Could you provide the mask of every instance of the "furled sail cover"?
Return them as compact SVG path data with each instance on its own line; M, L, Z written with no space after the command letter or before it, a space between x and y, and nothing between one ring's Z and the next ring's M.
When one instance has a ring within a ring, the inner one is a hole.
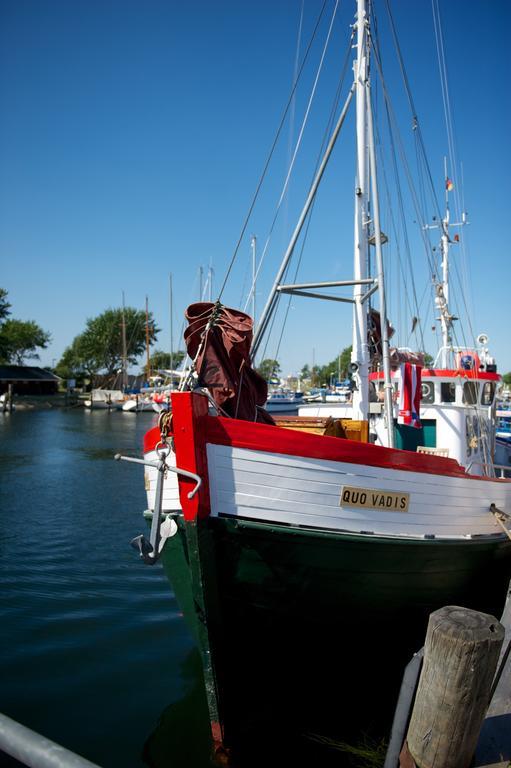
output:
M199 385L208 389L220 409L232 417L251 421L258 421L273 424L273 418L263 409L267 399L267 382L251 367L250 350L253 333L253 320L243 312L225 307L219 303L201 302L190 305L184 314L189 324L185 331L184 338L189 356L195 361L195 369L198 375Z

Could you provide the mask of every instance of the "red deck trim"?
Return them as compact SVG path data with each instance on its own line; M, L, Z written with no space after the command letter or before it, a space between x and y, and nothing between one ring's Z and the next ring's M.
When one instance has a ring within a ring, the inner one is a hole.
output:
M274 426L218 417L208 417L204 424L206 431L205 437L206 443L210 443L308 458L327 460L424 473L466 477L465 471L456 460L427 454L421 454L333 437L303 433Z
M469 477L456 460L346 440L341 438L302 433L274 426L208 415L204 408L199 415L191 405L195 400L208 404L203 396L188 393L179 393L172 396L174 432L178 466L198 472L198 464L206 464L205 443L210 443L317 459L321 459L393 469L458 477ZM144 438L144 453L154 450L160 438L158 427L147 432Z
M501 378L500 374L483 371L456 369L430 369L422 368L422 379L429 378L453 378L474 379L484 381L500 381ZM383 370L369 374L369 380L383 380L384 376ZM396 375L397 371L391 371L392 376Z
M187 392L172 394L173 422L177 466L197 473L204 479L204 485L193 500L188 500L185 492L193 488L193 482L180 477L180 498L186 519L208 516L210 510L208 485L206 444L210 443L280 454L327 460L414 472L502 483L510 480L465 474L464 468L453 459L395 449L333 437L302 433L280 427L208 415L208 402L204 396ZM158 427L147 432L144 438L144 453L154 450L160 438Z

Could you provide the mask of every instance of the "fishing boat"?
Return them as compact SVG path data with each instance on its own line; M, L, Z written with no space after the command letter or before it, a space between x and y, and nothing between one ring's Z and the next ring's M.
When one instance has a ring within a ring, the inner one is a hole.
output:
M342 733L381 712L392 712L402 666L422 644L429 612L447 604L459 604L500 616L511 573L511 543L508 526L511 509L511 481L495 478L489 457L498 375L489 354L461 355L450 369L444 349L439 366L423 370L413 356L391 364L377 186L369 63L371 31L365 0L357 0L354 80L254 335L251 318L214 301L190 306L185 340L194 372L172 396L172 419L165 413L144 438L144 459L130 459L144 464L151 535L133 541L145 563L161 561L201 653L213 746L218 761L236 755L244 765L277 764L293 743L303 749L309 735ZM264 409L268 386L251 367L279 293L307 294L321 286L353 287L354 342L351 368L355 385L344 415L290 419L279 426ZM286 286L281 282L353 96L357 105L357 174L355 186L354 277L333 283ZM370 359L368 299L379 293L378 364ZM376 275L367 274L368 248L375 248ZM439 306L450 351L448 317Z

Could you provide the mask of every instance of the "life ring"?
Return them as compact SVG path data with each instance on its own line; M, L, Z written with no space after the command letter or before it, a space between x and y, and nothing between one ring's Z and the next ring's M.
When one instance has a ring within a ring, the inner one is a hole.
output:
M472 350L463 350L458 352L457 352L455 360L456 364L456 368L460 370L479 370L481 366L480 359L477 353Z

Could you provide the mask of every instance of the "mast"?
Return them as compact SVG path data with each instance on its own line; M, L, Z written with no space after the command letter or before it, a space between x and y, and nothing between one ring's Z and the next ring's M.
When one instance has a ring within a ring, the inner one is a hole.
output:
M354 308L352 367L356 385L353 395L353 419L367 420L369 412L369 353L367 319L368 305L368 293L364 291L363 281L369 279L368 254L369 239L368 232L370 221L368 199L370 178L371 191L373 236L376 253L377 277L375 283L379 291L382 356L384 377L385 415L389 448L394 446L393 406L389 343L384 274L376 166L376 159L369 70L369 19L366 8L366 0L357 0L357 59L354 64L356 91L356 107L357 169L355 198L354 278L356 282L353 290Z
M208 301L212 303L212 290L213 274L213 270L211 266L210 266L208 270L208 276L207 280L208 288Z
M122 389L125 393L127 389L127 351L126 332L125 309L125 296L123 290L122 295L122 311L121 322L122 344Z
M171 381L171 389L173 389L173 357L174 359L173 350L173 301L172 278L172 273L169 273L169 303L170 337L170 359Z
M149 322L148 301L148 297L146 296L145 308L146 320L146 363L147 379L148 381L151 374L150 361L150 353L149 349L150 345L149 334Z
M426 225L424 229L441 229L440 243L442 279L434 281L436 295L435 304L439 314L438 320L441 324L442 344L439 355L439 364L442 369L451 368L453 363L452 356L453 352L452 337L453 322L456 318L451 314L449 307L449 255L450 245L452 241L449 234L450 227L455 226L461 227L468 223L466 213L462 211L461 221L455 222L450 221L449 193L453 188L453 183L447 174L447 158L444 157L445 199L445 215L440 223ZM458 242L459 238L456 234L453 242Z
M353 394L353 420L367 420L368 408L368 391L369 351L367 337L367 306L364 300L364 285L359 281L367 279L367 263L368 241L367 229L368 219L368 191L367 187L368 173L367 156L368 152L367 133L368 67L368 50L367 31L368 23L365 0L357 0L357 58L354 62L354 76L356 92L356 132L357 158L355 188L354 257L354 278L356 282L353 289L353 329L351 365L356 387Z

